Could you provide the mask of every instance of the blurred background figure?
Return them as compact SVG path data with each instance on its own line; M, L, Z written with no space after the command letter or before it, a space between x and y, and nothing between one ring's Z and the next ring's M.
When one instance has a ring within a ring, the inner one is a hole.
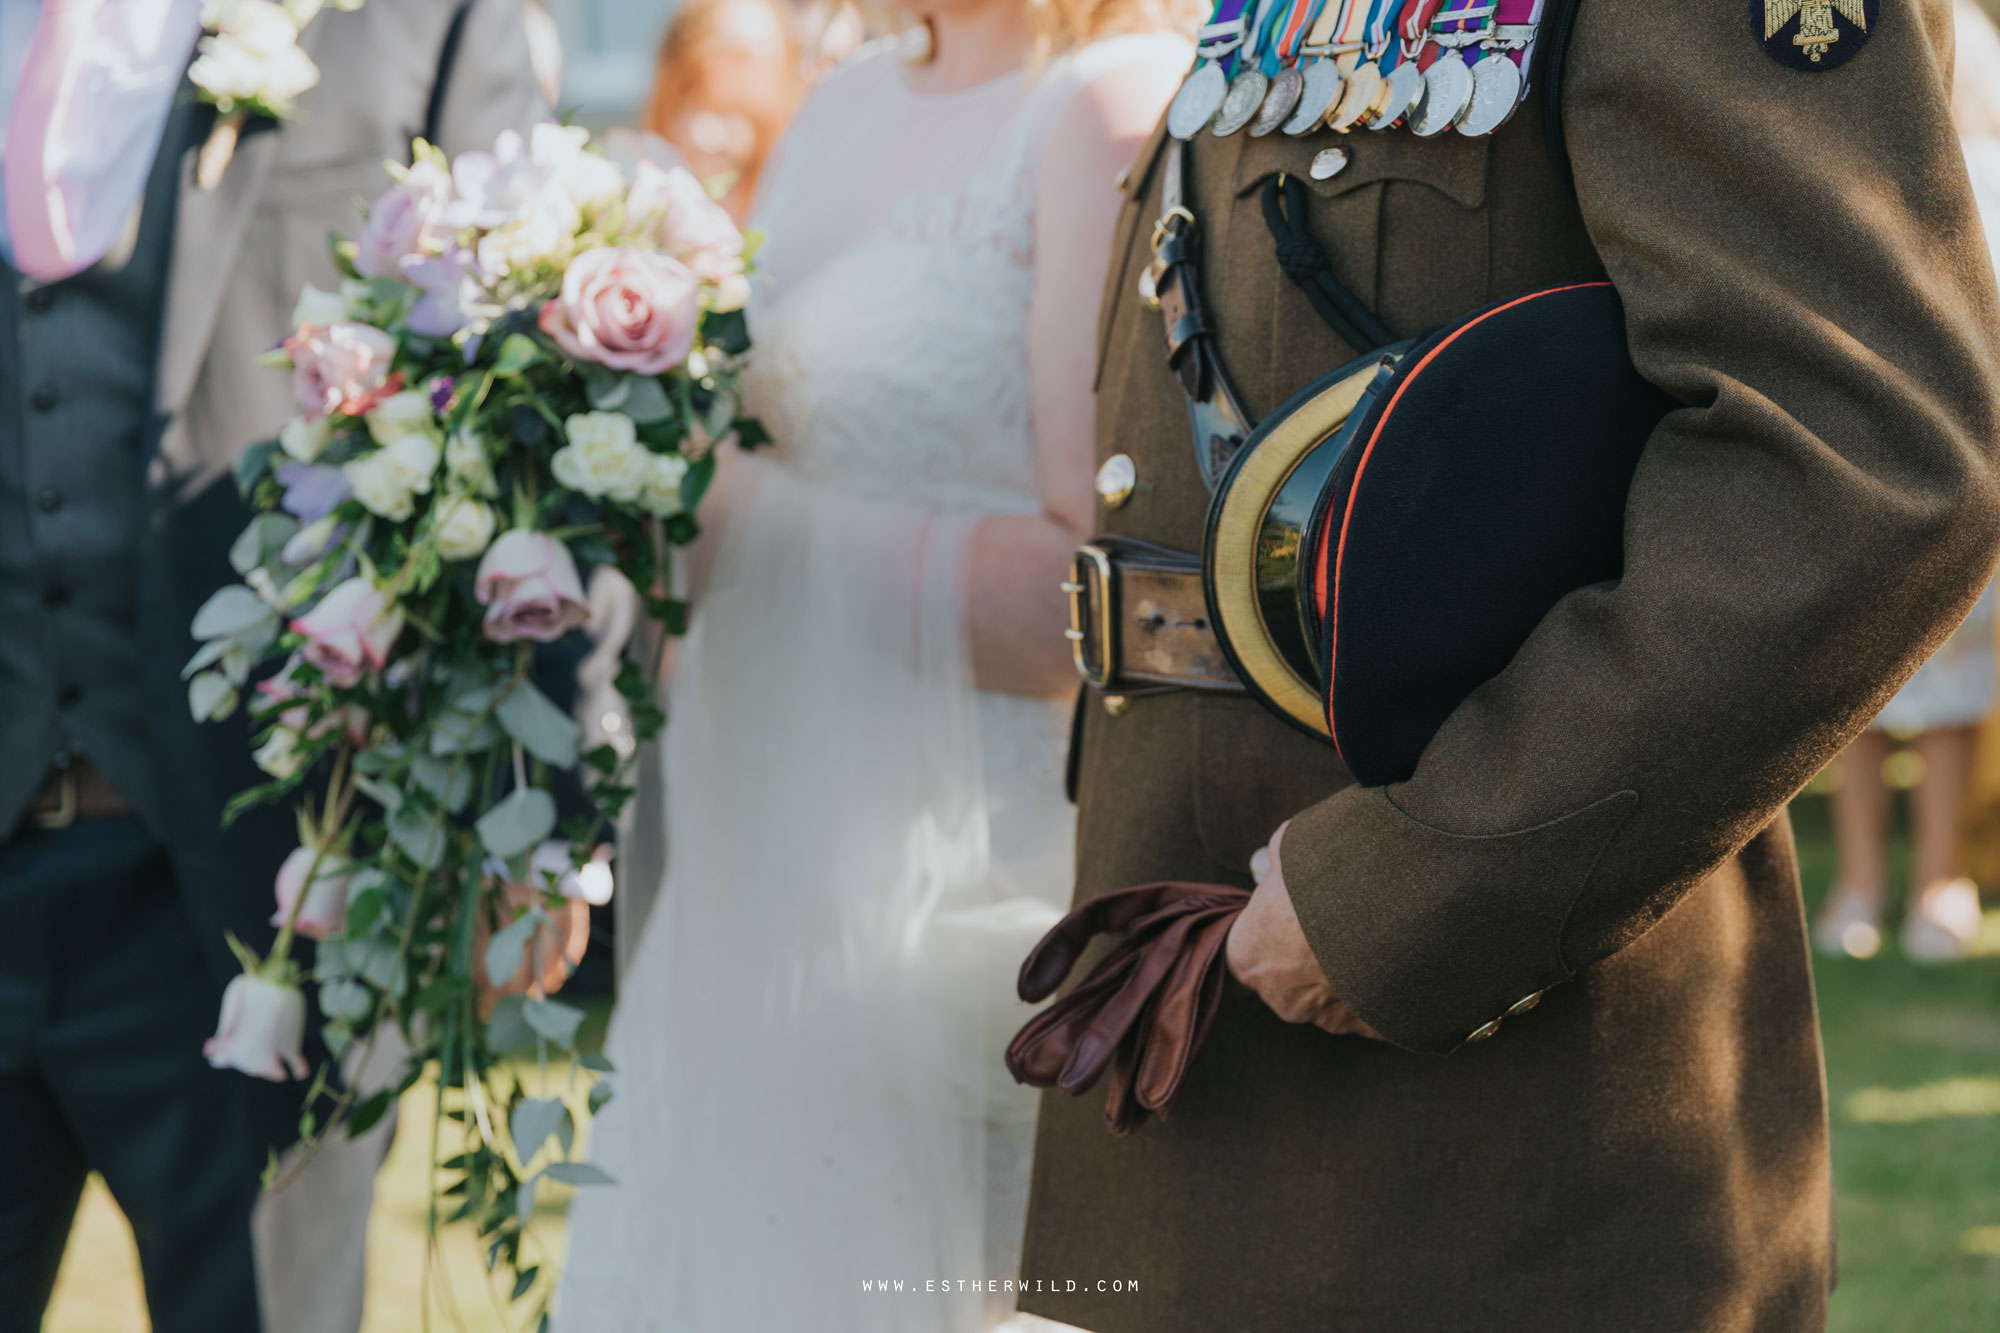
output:
M1886 770L1895 737L1911 736L1918 769L1912 795L1913 854L1901 945L1908 957L1925 963L1965 957L1981 933L1981 908L1978 885L1961 874L1960 831L1972 774L1976 728L1993 713L1995 694L1995 591L1990 585L1966 620L1843 754L1831 804L1839 861L1834 887L1813 934L1822 953L1868 958L1880 950L1888 893L1887 855L1891 806ZM1956 0L1957 47L1952 109L1990 245L2000 266L2000 31L1973 0Z
M803 48L794 12L773 0L691 0L674 17L661 44L652 88L640 120L641 127L674 145L693 174L722 191L722 203L739 223L745 218L765 160L808 87Z

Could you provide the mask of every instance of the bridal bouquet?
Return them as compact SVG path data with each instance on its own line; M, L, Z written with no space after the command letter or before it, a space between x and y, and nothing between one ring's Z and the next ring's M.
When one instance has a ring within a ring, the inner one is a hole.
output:
M360 1134L429 1069L437 1076L441 1119L459 1123L464 1143L441 1148L432 1222L468 1220L513 1275L513 1300L547 1286L523 1244L539 1182L606 1183L604 1172L571 1156L577 1124L609 1097L608 1064L575 1048L582 1011L543 994L573 898L603 899L610 888L601 832L631 794L611 746L580 754L580 728L536 684L536 650L587 621L582 566L612 566L629 578L666 632L680 629L684 608L668 595L668 552L695 536L694 511L715 466L708 445L731 431L748 447L763 433L737 411L747 260L744 237L689 173L642 162L629 171L592 149L585 131L548 124L451 161L422 141L335 256L346 278L335 293L306 288L273 366L289 370L300 411L276 439L249 449L235 471L256 515L230 551L242 583L220 589L195 616L188 700L198 721L249 709L266 783L234 797L227 814L281 800L296 805L299 845L275 876L272 950L262 956L232 939L245 971L228 986L209 1061L269 1079L314 1077L301 1130L308 1146L339 1123ZM304 985L314 985L331 1056L364 1055L385 1023L404 1032L412 1053L398 1080L364 1098L303 1058ZM661 724L649 672L629 663L619 682L641 740ZM555 790L561 774L578 774L578 812L564 819ZM548 1091L548 1058L570 1056L565 1090ZM299 935L319 942L309 975L292 953Z

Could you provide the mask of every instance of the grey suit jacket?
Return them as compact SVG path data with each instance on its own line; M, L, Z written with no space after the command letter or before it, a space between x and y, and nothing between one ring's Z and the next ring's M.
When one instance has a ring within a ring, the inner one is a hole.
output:
M196 646L189 636L190 618L211 592L235 578L226 551L249 517L231 478L231 463L247 445L272 436L295 411L286 373L254 365L254 358L284 337L301 284L336 285L328 232L353 235L362 223L354 204L385 188L384 159L407 161L412 137L422 136L451 153L489 145L504 128L526 128L547 113L530 68L519 0L369 0L359 11L324 10L302 37L323 75L290 122L249 126L219 187L203 192L192 183L194 151L184 158L155 399L156 433L148 472L149 512L138 572L150 725L176 877L220 983L238 968L223 941L227 929L255 948L268 947L274 871L297 837L285 809L258 810L224 832L220 816L228 797L258 782L244 720L197 726L190 720L179 670Z

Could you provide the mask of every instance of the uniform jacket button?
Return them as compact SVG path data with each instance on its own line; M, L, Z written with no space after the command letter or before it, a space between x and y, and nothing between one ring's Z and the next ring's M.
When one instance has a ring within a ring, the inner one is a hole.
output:
M1137 484L1136 466L1130 455L1119 453L1107 459L1096 474L1095 487L1097 493L1109 509L1121 508L1130 498Z

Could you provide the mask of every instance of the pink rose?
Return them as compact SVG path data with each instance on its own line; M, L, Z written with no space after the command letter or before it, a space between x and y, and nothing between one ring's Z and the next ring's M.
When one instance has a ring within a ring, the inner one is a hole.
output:
M310 613L291 622L290 628L306 637L303 659L317 667L330 685L348 689L359 683L368 670L379 670L387 663L387 655L403 628L404 616L367 577L355 576L335 587Z
M304 1078L309 1071L302 1050L306 1005L298 987L278 984L246 973L233 979L225 989L217 1032L204 1044L203 1054L214 1068L229 1068L272 1081Z
M487 608L484 633L493 642L510 643L525 640L550 643L589 620L589 608L573 559L563 543L545 534L516 528L500 536L487 550L476 572L475 595Z
M403 180L384 191L372 204L357 243L354 267L364 276L398 276L403 258L424 254L436 237L438 216L449 196L450 180L440 168L426 160L413 165Z
M347 321L325 325L308 325L297 330L282 345L293 364L293 390L300 407L309 421L336 412L359 416L400 387L400 375L390 374L395 345L389 334L370 326Z
M699 313L699 282L688 268L665 254L630 246L590 250L574 259L565 273L560 294L542 307L539 326L570 356L641 374L657 375L685 361L692 349Z
M255 711L264 715L276 709L279 724L310 739L317 739L339 728L350 743L358 747L366 743L372 729L372 714L360 705L349 705L331 710L318 723L310 723L311 709L303 700L308 697L293 676L304 657L295 653L281 672L258 683L254 688L264 701Z
M646 234L656 246L678 260L705 282L720 283L743 272L744 239L736 224L723 207L714 201L692 173L679 166L664 170L649 161L637 164L626 204L627 226Z
M319 941L343 932L346 920L352 868L347 859L331 851L303 845L292 852L281 865L274 884L276 908L269 924L281 928L289 918L303 888L306 896L293 925L297 934ZM305 888L307 874L311 872L316 858L319 866L309 889Z

